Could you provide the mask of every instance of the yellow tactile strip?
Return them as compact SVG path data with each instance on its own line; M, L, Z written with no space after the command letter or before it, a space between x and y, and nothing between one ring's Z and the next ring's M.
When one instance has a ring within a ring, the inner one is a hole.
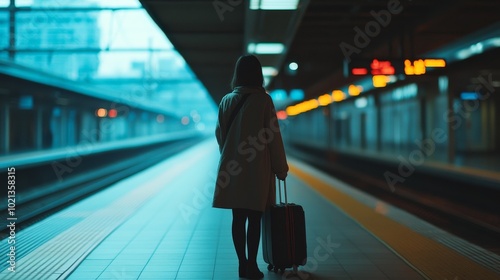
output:
M344 193L330 186L324 182L301 170L292 164L289 164L291 173L292 173L325 198L333 203L388 246L423 274L431 279L450 280L475 279L500 279L500 275L497 274L451 249L433 240L421 235L407 227L398 223L391 219L376 212L372 209Z
M176 177L179 173L184 172L203 157L207 155L211 150L202 145L197 151L196 155L165 171L163 176L147 181L136 182L137 188L82 220L82 221L43 244L24 257L17 261L15 273L11 272L6 269L0 273L0 279L65 279L92 250L114 230L119 226L153 196L166 187L166 183Z

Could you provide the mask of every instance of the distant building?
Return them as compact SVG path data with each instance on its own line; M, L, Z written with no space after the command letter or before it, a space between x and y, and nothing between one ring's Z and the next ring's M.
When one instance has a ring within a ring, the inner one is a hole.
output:
M74 11L62 12L42 9L47 8L68 7L88 7L96 4L92 1L44 0L34 0L32 7L42 8L41 11L19 12L16 15L16 49L20 50L15 54L15 62L73 80L89 80L97 74L99 63L98 51L100 47L100 31L98 23L98 13L85 11ZM0 17L0 25L3 21Z
M6 51L8 47L9 43L9 13L7 12L0 12L0 58L6 58L8 57L8 53Z

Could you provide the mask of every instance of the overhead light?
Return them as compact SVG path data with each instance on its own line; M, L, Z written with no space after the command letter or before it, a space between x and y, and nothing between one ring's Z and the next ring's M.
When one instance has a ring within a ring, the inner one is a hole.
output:
M276 114L278 119L281 120L285 120L287 118L287 114L286 111L282 110L278 111Z
M263 76L276 76L278 73L277 69L273 67L268 66L264 66L263 68L262 66L262 70Z
M330 94L326 94L319 96L318 101L318 102L320 106L326 106L332 103L333 101L333 100Z
M103 108L99 108L100 109L97 109L95 114L97 114L95 115L101 118L103 118L107 116L107 110Z
M292 71L296 71L298 68L298 64L295 62L291 62L288 67L290 67L288 68Z
M375 75L372 77L373 85L373 86L378 88L381 87L385 87L389 81L389 77L385 75Z
M365 108L368 104L368 100L364 97L359 98L355 99L354 103L356 108Z
M346 94L340 90L333 90L332 93L332 97L333 101L338 102L343 100L346 99Z
M271 98L276 101L286 100L287 98L287 94L286 90L282 89L274 89L270 94Z
M445 67L446 65L446 61L443 59L424 59L424 63L425 67L435 67L433 68L441 67Z
M348 92L350 96L357 96L361 93L363 89L362 86L359 86L351 84L348 88Z
M280 54L284 52L284 45L281 43L249 43L247 49L248 53L261 54Z
M296 101L300 101L304 99L304 91L301 89L292 89L290 92L290 97L291 99Z
M460 94L460 98L463 100L475 100L479 99L479 96L477 92L463 92Z
M500 47L500 37L494 37L476 43L471 45L468 47L463 49L456 52L456 57L460 60L462 60L475 55L480 54L487 50L492 48L496 48Z
M250 9L253 10L296 10L298 6L299 0L251 0L250 3Z

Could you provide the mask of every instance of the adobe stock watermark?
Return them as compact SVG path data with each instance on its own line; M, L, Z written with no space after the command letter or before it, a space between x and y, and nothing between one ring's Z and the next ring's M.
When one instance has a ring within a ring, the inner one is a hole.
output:
M357 26L352 29L355 31L353 45L348 43L344 41L339 44L339 46L345 58L349 62L351 62L351 55L354 53L358 54L371 43L372 38L377 37L381 33L382 27L387 27L390 23L392 19L393 15L399 14L403 11L403 7L399 0L389 0L387 4L387 9L383 9L377 12L373 10L369 12L374 19L366 23L363 30Z
M414 141L417 147L410 152L408 159L400 155L397 158L399 162L398 167L398 174L388 171L384 172L384 178L392 193L395 192L397 183L402 183L413 174L416 168L424 163L426 159L434 154L436 150L436 144L444 144L448 139L447 132L441 128L434 128L427 139L420 140L418 139ZM482 76L478 76L475 80L477 84L475 88L475 92L479 98L472 100L466 100L459 106L453 109L449 109L443 113L442 117L452 130L456 130L462 126L468 114L472 113L480 108L480 102L488 99L495 90L493 84L492 73L489 73L486 77Z
M321 263L323 263L333 256L334 251L342 245L333 241L330 234L326 238L318 237L316 239L316 245L314 248L312 256L308 256L306 260L306 264L302 268L295 273L293 270L287 270L282 274L282 279L310 280L314 279L312 274L317 271Z
M213 7L219 18L222 23L225 20L224 15L227 12L232 12L238 6L243 3L243 0L224 0L226 1L220 0L213 0L212 3Z

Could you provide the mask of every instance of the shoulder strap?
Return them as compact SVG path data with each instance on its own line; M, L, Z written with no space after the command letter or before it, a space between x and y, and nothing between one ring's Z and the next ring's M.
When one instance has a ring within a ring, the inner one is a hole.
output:
M227 134L236 116L245 102L247 98L248 98L250 94L245 94L241 99L234 110L232 112L229 119L225 135L227 139Z

